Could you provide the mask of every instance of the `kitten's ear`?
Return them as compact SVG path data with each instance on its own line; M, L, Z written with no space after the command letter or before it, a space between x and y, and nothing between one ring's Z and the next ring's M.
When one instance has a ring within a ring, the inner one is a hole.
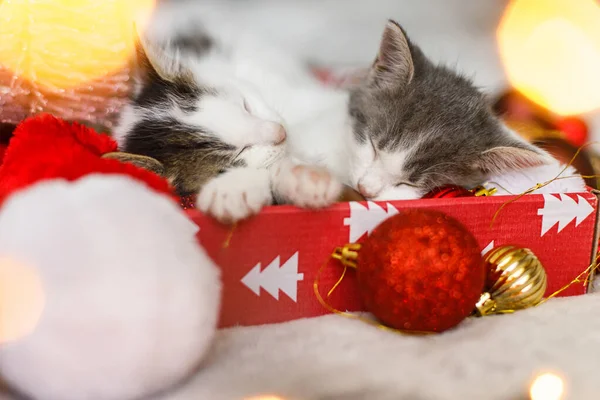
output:
M389 20L384 31L380 45L379 52L369 74L368 80L369 84L379 88L395 88L402 87L410 83L414 74L414 65L407 37L399 24L391 20Z
M191 79L191 71L184 66L176 50L168 51L163 45L152 43L145 35L140 33L134 24L136 57L135 62L136 66L144 73L154 75L165 81L173 81L177 79Z
M121 162L128 163L132 164L140 168L153 172L158 175L164 176L165 172L165 169L163 164L157 160L151 157L122 152L111 152L103 155L102 158L109 159L113 159L117 160Z
M551 163L553 160L549 154L542 150L527 144L516 143L513 145L494 147L485 151L478 156L474 163L474 168L482 172L487 175L496 175L520 169L539 166Z

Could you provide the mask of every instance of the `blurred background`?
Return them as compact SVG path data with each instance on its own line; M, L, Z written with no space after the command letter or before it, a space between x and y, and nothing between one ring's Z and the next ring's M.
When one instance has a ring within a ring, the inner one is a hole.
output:
M584 115L596 132L600 127L600 74L600 3L593 0L489 0L483 1L453 0L224 0L221 5L236 11L231 14L236 23L255 29L300 55L316 63L329 66L368 66L372 61L386 19L392 18L401 23L411 37L434 60L454 67L473 79L478 86L494 95L500 95L510 87L509 78L538 103L552 107L556 112L571 115ZM600 139L600 133L596 133L595 139Z
M373 61L386 20L390 18L397 20L405 29L411 38L422 47L431 58L457 67L475 79L478 85L491 90L501 90L506 83L497 49L495 34L503 13L510 1L496 0L475 1L469 0L243 0L223 0L220 6L234 10L232 16L238 24L254 29L298 54L320 64L334 66L366 66Z
M473 79L477 86L489 93L497 111L509 125L532 141L553 149L566 160L583 144L600 138L600 3L595 0L233 0L199 0L227 14L230 22L264 36L315 66L337 73L369 66L374 58L385 22L390 18L397 20L431 59L453 67ZM83 0L75 2L68 0L0 0L0 122L14 123L35 112L48 111L68 119L83 120L108 130L128 91L128 71L123 62L131 52L130 31L132 17L148 13L155 1L179 2L188 0L106 0L102 2ZM594 145L586 164L600 165L596 152L600 151L600 146ZM49 40L62 33L62 40Z

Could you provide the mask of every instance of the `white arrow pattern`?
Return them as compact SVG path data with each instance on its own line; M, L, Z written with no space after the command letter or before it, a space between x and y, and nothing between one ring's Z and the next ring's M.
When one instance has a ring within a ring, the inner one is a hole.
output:
M279 291L284 293L295 302L297 302L297 291L298 281L302 281L304 277L304 273L298 273L298 252L295 252L280 268L280 256L276 257L261 273L261 263L259 263L246 274L241 280L242 283L259 297L261 287L277 300L279 300Z
M588 201L579 195L577 195L577 201L571 197L565 194L560 194L560 199L551 194L544 194L544 207L538 210L538 215L542 216L541 236L543 236L553 227L558 223L558 232L560 232L570 223L574 220L576 227L595 211Z
M394 206L389 203L386 203L387 211L377 204L373 202L368 202L366 207L357 202L350 202L350 217L344 218L344 225L350 227L349 238L350 244L355 242L366 233L370 234L379 224L390 217L399 213L399 212Z

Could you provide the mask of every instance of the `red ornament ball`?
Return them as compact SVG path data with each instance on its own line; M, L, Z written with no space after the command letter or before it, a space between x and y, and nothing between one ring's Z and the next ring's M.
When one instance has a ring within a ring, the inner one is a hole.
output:
M194 209L195 209L196 199L197 201L197 196L192 194L193 195L185 195L180 197L180 205L183 210Z
M575 117L566 117L556 122L557 129L561 131L565 136L566 140L575 146L579 147L583 145L588 142L589 138L589 133L588 128L586 123L580 119Z
M454 185L447 185L435 189L423 196L422 198L426 199L441 198L448 198L469 197L473 197L474 193L462 187Z
M476 239L460 222L438 211L417 209L403 211L379 225L361 247L358 256L357 275L360 293L366 308L387 326L406 331L440 332L454 327L471 314L483 291L485 279L484 263Z

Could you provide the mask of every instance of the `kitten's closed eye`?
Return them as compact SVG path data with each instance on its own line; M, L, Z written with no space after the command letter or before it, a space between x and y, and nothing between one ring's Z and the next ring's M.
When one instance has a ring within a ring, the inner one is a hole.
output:
M252 114L252 111L246 99L243 99L243 106L246 112L250 114Z
M404 186L417 187L417 185L411 182L407 181L402 181L395 183L394 187L395 186L396 187Z

